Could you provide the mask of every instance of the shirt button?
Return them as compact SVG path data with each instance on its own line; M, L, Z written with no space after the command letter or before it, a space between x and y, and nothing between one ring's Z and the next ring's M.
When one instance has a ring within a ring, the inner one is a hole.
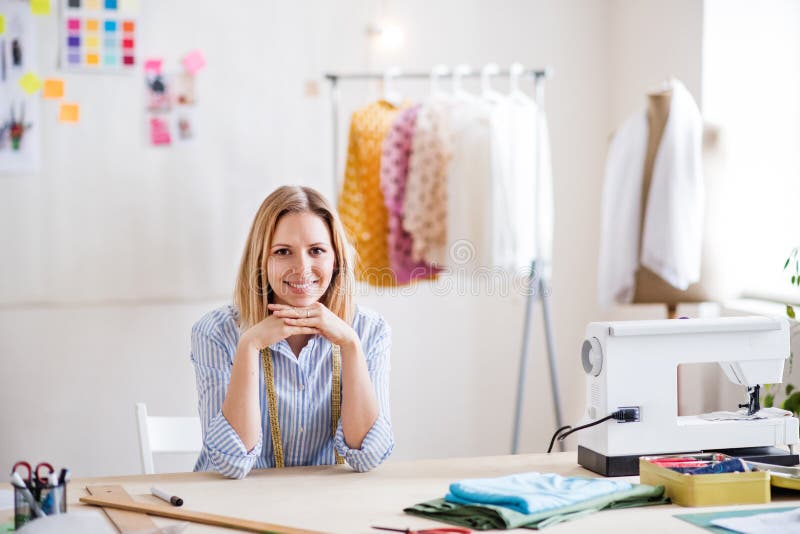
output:
M305 385L306 384L302 383L299 385L299 389L303 390L305 389Z
M299 427L299 433L303 433L304 432L304 428L302 427L303 426Z

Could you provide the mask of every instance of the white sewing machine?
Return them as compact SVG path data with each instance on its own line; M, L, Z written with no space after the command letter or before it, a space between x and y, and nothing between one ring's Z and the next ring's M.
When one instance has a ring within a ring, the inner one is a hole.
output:
M790 354L788 321L783 318L759 317L729 317L723 318L589 323L582 349L582 363L587 375L587 416L590 422L604 417L623 407L639 407L638 422L607 421L578 432L578 463L592 471L608 476L638 475L638 457L642 455L716 451L780 465L794 465L799 462L793 446L799 442L798 418L759 410L759 385L782 382L784 365ZM741 412L767 416L749 420L709 420L699 416L678 416L677 367L680 363L718 362L731 382L747 387L749 401ZM775 447L789 445L789 451Z

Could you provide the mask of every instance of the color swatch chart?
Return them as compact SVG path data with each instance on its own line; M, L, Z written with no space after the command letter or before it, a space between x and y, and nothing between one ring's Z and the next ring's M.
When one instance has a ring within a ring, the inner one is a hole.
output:
M124 0L62 0L62 50L61 59L63 68L72 70L93 71L120 71L133 70L137 65L137 25L138 3Z

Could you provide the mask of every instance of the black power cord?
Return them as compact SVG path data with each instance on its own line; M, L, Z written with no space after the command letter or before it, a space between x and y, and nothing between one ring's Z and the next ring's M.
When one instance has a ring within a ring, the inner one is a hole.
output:
M569 435L577 431L594 426L609 420L614 419L620 422L636 422L640 420L640 410L638 406L636 407L625 407L619 409L607 416L587 424L572 428L570 425L564 426L556 430L552 437L547 453L551 453L556 440L561 442Z

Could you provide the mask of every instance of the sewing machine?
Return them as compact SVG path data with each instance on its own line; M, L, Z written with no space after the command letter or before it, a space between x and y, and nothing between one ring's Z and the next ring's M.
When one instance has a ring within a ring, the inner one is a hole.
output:
M782 382L784 365L790 354L789 322L783 318L761 317L728 317L726 318L611 322L589 323L581 357L587 376L587 417L591 423L625 407L639 408L635 422L619 422L613 419L578 431L578 463L597 473L608 476L638 475L638 457L642 455L718 451L776 465L794 465L799 462L793 446L799 443L797 418L759 409L759 385ZM748 389L749 397L740 416L763 417L746 420L709 420L700 415L678 416L677 368L680 363L718 362L729 380ZM789 451L776 447L788 445Z

